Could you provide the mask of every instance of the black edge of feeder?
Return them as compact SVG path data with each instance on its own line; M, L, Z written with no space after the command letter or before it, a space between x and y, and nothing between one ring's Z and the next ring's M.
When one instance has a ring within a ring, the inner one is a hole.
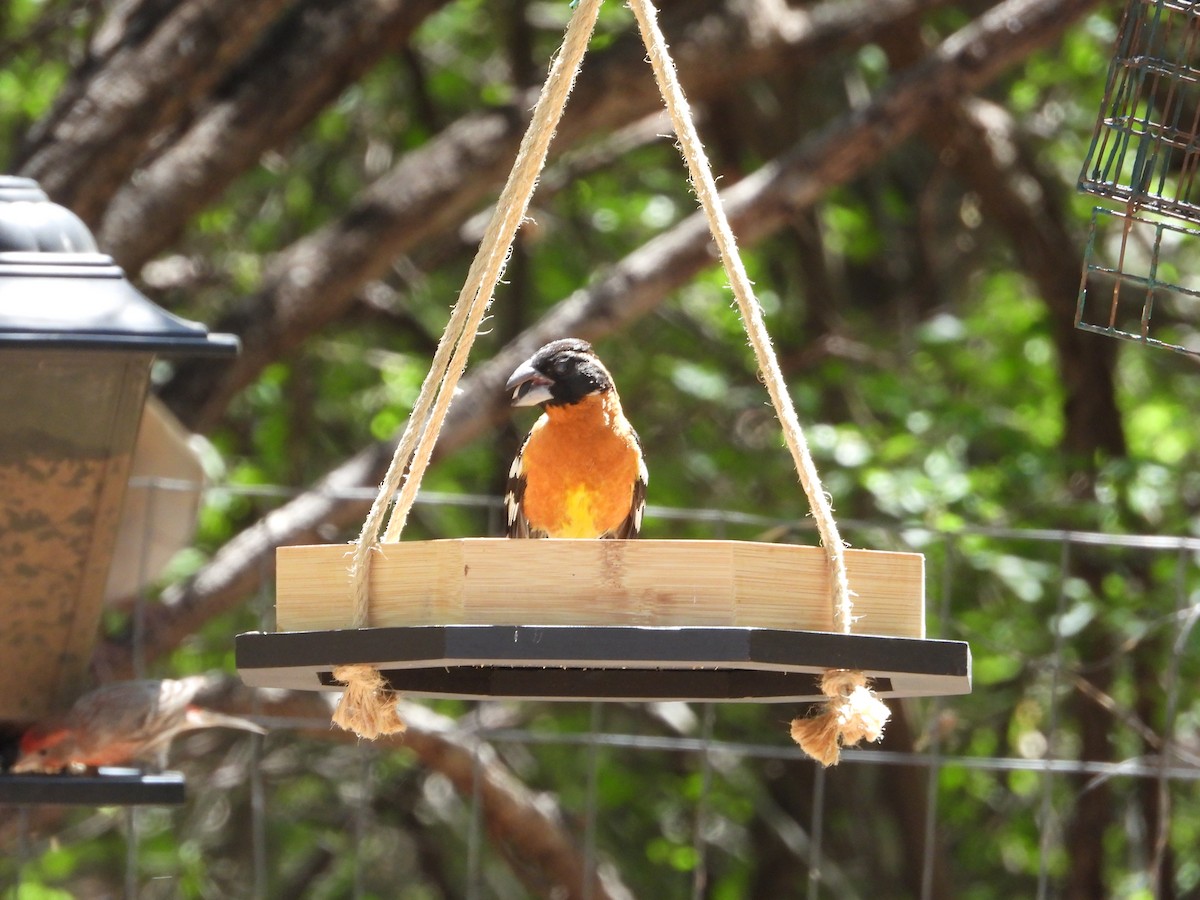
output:
M170 772L147 774L134 769L100 769L98 773L82 775L0 774L0 804L25 805L65 805L88 806L181 805L186 799L185 781L182 773Z
M467 699L528 697L549 700L584 700L607 699L625 701L748 701L795 702L820 698L819 675L807 672L772 672L749 669L555 668L484 666L460 666L454 667L380 670L392 689L414 696L449 696ZM890 677L873 679L873 688L886 697L894 693ZM319 672L320 683L335 690L344 686L333 678L332 673Z
M236 636L236 663L243 680L251 686L319 690L339 690L331 672L337 665L361 663L376 665L394 690L417 696L471 698L522 698L556 700L695 700L785 702L821 699L818 676L828 668L865 670L878 694L885 697L950 695L970 692L970 647L964 642L742 627L442 625L277 633L247 633Z

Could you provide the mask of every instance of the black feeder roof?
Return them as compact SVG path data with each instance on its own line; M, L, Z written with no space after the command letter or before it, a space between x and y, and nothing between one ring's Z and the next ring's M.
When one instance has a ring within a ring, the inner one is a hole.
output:
M79 218L65 208L51 202L34 180L0 175L0 349L48 349L79 348L194 356L221 356L237 354L239 343L234 335L210 334L203 325L183 319L157 306L134 287L110 256L100 253L89 230Z

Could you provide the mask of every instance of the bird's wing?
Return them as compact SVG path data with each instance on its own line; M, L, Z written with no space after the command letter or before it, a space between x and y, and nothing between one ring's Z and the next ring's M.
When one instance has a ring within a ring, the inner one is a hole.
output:
M642 444L637 434L630 429L638 450L638 475L634 484L631 499L630 513L616 529L601 536L602 538L619 539L633 539L639 536L644 511L648 482L648 472L644 459Z
M189 728L201 728L222 727L247 731L263 735L268 734L268 729L243 717L225 714L209 709L193 706L188 709L186 715L186 723Z
M158 718L162 710L178 710L180 716L196 690L185 680L133 680L106 684L88 693L77 702L68 715L74 724L89 731L97 724L118 730L124 734L137 734Z
M532 432L524 440L510 467L505 492L506 532L508 538L528 538L538 536L532 533L529 522L523 513L523 502L527 482L523 469L524 452Z

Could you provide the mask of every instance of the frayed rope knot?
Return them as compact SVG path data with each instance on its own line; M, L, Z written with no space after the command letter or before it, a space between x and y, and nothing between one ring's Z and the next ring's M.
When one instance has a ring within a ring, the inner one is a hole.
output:
M890 715L890 709L867 686L867 678L862 672L846 670L827 670L822 677L820 688L828 699L822 710L813 716L794 719L791 724L791 736L806 754L827 767L838 763L841 747L854 746L862 740L875 741L882 737L884 727Z
M345 684L346 688L339 701L332 717L333 722L344 730L351 731L363 739L374 740L382 735L388 735L405 731L406 727L397 710L397 695L388 688L382 674L373 666L362 664L336 666L333 671L333 678Z

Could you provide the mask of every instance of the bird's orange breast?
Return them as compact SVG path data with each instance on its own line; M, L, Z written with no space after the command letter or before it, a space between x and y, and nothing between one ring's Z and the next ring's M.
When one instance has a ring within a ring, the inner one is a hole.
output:
M630 514L635 483L638 477L640 455L636 438L611 391L565 407L550 407L535 426L524 449L522 471L526 481L522 509L532 529L560 538L594 538L617 529Z

